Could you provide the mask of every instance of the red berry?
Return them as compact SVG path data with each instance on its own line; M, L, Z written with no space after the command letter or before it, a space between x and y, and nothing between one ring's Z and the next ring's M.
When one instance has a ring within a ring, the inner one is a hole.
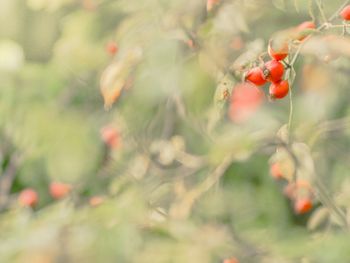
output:
M246 80L258 86L260 86L264 85L267 81L264 76L263 70L259 67L255 67L247 72L246 76Z
M308 212L312 209L313 205L310 199L308 198L302 198L304 199L300 199L296 200L296 201L294 205L294 209L295 213L300 214L304 214Z
M270 57L278 61L281 60L282 60L287 57L289 49L288 44L287 42L282 43L284 44L278 45L275 44L271 41L270 40L268 47L268 52L270 56Z
M105 144L110 147L113 148L118 148L120 145L120 135L117 129L113 127L109 126L107 126L101 129L101 137Z
M26 188L28 189L23 190L20 194L18 199L20 204L20 205L25 206L35 207L38 202L38 195L36 191L30 188Z
M109 42L106 47L106 50L109 54L114 55L116 54L118 50L118 46L117 45L115 42Z
M272 60L265 63L265 67L267 71L265 76L266 76L267 79L272 82L277 82L281 80L283 76L284 72L284 68L283 64L276 60Z
M264 93L254 85L247 83L243 83L235 86L232 92L229 110L229 116L233 122L243 122L250 118L257 110L262 103L264 98Z
M282 80L282 81L270 84L269 92L272 98L278 99L282 99L283 98L288 94L289 90L289 85L288 81L284 80Z
M340 15L344 20L349 21L350 21L350 5L347 5L340 13Z
M280 165L277 163L273 163L270 168L270 173L273 178L277 180L283 178L283 174L280 168Z
M312 29L316 29L316 26L314 22L310 21L306 21L302 23L297 27L298 35L297 39L301 41L305 39L307 37L308 33L305 33L305 30Z
M71 185L63 183L56 182L52 182L49 187L50 195L55 199L60 199L65 197L71 190Z

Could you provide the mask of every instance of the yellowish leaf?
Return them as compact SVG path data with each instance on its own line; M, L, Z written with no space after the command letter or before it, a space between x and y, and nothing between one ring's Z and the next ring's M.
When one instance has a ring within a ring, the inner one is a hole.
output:
M142 53L140 49L132 49L127 52L123 57L110 65L106 68L101 77L100 84L100 88L102 95L104 99L104 104L106 109L110 108L115 101L119 98L122 92L123 88L127 87L130 79L131 74L135 67L141 59Z

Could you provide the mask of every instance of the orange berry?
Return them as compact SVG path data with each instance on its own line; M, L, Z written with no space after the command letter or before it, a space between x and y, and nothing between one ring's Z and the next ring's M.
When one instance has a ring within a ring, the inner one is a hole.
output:
M270 168L270 173L273 178L277 180L283 178L283 174L280 168L280 165L277 163L273 163Z
M302 198L304 199L300 199L296 200L296 201L294 205L294 209L295 213L300 214L304 214L308 212L312 209L313 205L310 199L308 198Z
M262 91L255 86L251 84L247 83L237 84L233 89L229 109L229 116L231 120L237 123L246 121L248 119L254 114L262 103L264 99L264 95Z
M117 52L118 51L118 47L116 43L114 42L110 42L106 45L106 49L107 53L112 54L110 55L115 55Z
M207 0L207 4L206 7L208 12L210 12L214 7L216 5L221 1L219 0Z
M239 263L238 259L237 259L234 257L226 259L222 262L225 263Z
M344 20L349 21L350 21L350 5L347 5L340 13L340 15Z
M195 49L195 44L193 40L194 39L188 39L186 42L186 43L188 47L193 49L194 47Z
M109 126L108 126L101 128L101 138L107 146L111 147L112 148L118 148L120 145L120 135L117 129L113 127Z
M71 185L63 183L56 182L52 182L49 187L49 191L51 196L55 199L61 199L68 195L71 190Z
M38 195L36 191L30 188L28 188L24 190L20 193L18 200L20 204L20 205L25 206L33 207L37 205L38 201Z

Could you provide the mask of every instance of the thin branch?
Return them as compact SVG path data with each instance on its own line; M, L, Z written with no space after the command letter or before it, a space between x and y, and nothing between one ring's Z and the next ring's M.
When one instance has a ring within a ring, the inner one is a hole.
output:
M327 20L322 25L317 28L317 31L320 31L331 26L333 26L328 24L334 20L334 19L338 17L339 13L344 7L350 3L350 0L346 0L338 10ZM302 49L302 48L305 44L310 38L310 36L308 36L298 47L291 61L289 72L288 70L287 74L289 78L290 73L294 66L297 60ZM293 115L293 107L292 94L290 94L290 110L288 124L288 132L289 130L290 132ZM316 1L317 4L320 10L323 10L321 5L320 7L320 5L319 1ZM294 80L293 81L290 85L290 92L292 91L292 87Z
M328 208L330 212L334 214L342 223L345 229L348 229L348 225L346 217L344 213L335 203L324 184L314 172L311 173L311 174L318 196L319 201L326 207ZM274 146L277 147L281 147L285 149L290 156L294 164L295 170L294 168L293 178L294 182L296 181L297 171L299 169L301 169L302 165L298 158L295 154L290 146L284 142L280 140L276 140L269 144Z
M6 206L9 198L9 194L18 168L19 161L19 157L17 154L13 154L11 157L6 169L2 175L0 181L0 210L4 209Z
M324 12L323 5L323 1L319 0L316 0L316 3L322 18L325 23L327 22L327 20L326 16Z
M216 168L212 173L207 176L205 180L194 188L188 191L179 202L175 203L170 210L170 214L175 217L186 218L189 214L192 208L195 201L216 184L225 173L228 168L231 164L233 160L233 156L228 154L223 160Z

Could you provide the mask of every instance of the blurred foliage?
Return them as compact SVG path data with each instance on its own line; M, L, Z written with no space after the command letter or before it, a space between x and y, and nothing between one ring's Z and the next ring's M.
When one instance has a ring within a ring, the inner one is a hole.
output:
M0 158L1 166L0 189L0 262L46 263L51 262L140 262L144 263L189 262L221 262L226 258L235 257L241 262L311 263L350 262L348 226L350 222L350 185L349 181L350 111L349 105L350 35L342 36L343 26L337 17L305 43L294 66L296 75L292 90L293 113L289 130L287 126L290 112L290 100L269 101L267 95L247 120L240 123L229 120L230 95L241 80L238 72L252 65L266 49L270 37L276 33L293 27L308 19L322 25L345 1L299 0L225 0L208 2L204 0L0 0ZM313 192L313 211L302 215L295 215L292 203L282 194L287 180L274 181L269 174L270 164L279 161L286 179L294 181L295 177L309 181ZM39 193L39 202L35 209L18 205L18 195L24 188L33 188ZM49 186L51 182L63 182L72 186L72 191L64 198L55 201L50 195ZM111 42L117 44L116 54L109 54L106 45Z

